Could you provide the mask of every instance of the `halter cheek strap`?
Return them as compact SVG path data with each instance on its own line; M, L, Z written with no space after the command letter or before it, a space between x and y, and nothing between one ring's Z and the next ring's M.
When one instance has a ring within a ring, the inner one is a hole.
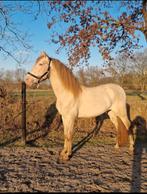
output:
M27 72L27 74L31 75L33 77L36 78L39 81L37 82L39 84L40 82L45 81L48 78L48 75L50 70L50 64L52 60L52 58L49 58L50 61L49 62L47 71L43 75L40 76L37 76L30 72ZM45 75L46 77L44 78ZM46 75L47 75L47 76ZM43 78L43 79L42 79Z
M46 78L42 79L43 77L49 73L49 70L47 71L42 75L40 77L33 74L29 72L26 74L28 74L37 79L38 79L38 83L40 83L40 82L45 80L49 77L47 76Z

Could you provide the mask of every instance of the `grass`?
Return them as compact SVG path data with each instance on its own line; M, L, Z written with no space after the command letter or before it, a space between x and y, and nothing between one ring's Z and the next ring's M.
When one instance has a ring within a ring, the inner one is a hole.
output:
M35 98L40 97L55 97L52 89L44 90L34 89L36 90L26 90L27 97L37 97ZM20 98L21 96L21 91L15 90L17 91L14 91L10 94L13 96Z
M47 96L54 96L55 98L53 90L50 88L48 90L44 90L36 89L32 90L34 89L29 89L25 91L27 91L27 95L28 97L33 96L37 97L44 96L42 97ZM142 92L131 90L127 90L126 92L127 96L131 96L136 97L139 99L142 99L138 96L140 95L146 98L147 98L147 92ZM15 90L17 91L13 91L12 94L12 95L20 97L21 95L21 91Z

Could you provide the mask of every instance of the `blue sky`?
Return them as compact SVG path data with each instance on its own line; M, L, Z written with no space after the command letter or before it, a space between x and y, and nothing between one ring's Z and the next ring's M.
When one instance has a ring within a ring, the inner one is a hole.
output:
M32 49L29 53L22 49L19 54L19 55L23 55L27 59L25 63L23 65L22 63L22 68L26 69L27 71L31 69L31 67L35 60L37 58L41 51L46 51L50 57L53 57L58 59L65 63L66 63L68 62L67 58L68 58L65 50L63 48L58 55L56 52L57 48L57 45L49 43L50 38L50 34L48 28L47 29L48 18L44 15L39 15L38 19L34 21L34 17L32 15L21 13L20 13L13 16L16 23L22 23L21 26L21 31L28 32L30 35L30 44L32 45ZM99 53L97 48L91 48L91 56L89 60L89 64L92 65L102 66L103 62L101 55ZM7 69L14 69L18 67L18 64L12 59L8 57L7 58L0 55L0 59L1 63L0 68ZM147 44L143 35L143 34L140 33L140 42L143 46L143 48L147 48ZM59 26L59 30L62 30L62 26ZM14 1L10 2L13 3L13 2ZM116 13L118 12L113 12Z

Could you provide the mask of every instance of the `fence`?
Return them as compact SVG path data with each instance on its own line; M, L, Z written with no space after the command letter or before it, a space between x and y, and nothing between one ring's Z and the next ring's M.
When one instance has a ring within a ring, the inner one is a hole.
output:
M14 116L14 114L12 118L6 122L5 121L5 125L10 122L10 120L14 120L13 121L17 118L21 116L21 122L22 138L22 142L25 146L26 142L26 85L24 81L21 83L21 111L17 114ZM2 96L3 99L5 96Z
M21 139L23 141L21 141L23 145L26 145L26 137L27 133L26 124L26 113L32 105L38 102L38 100L35 100L35 102L31 102L31 103L26 102L26 86L25 82L21 82L20 89L17 95L12 94L12 91L7 93L7 95L2 95L0 99L0 116L1 122L0 127L1 137L1 141L0 145L3 146L9 144L9 142L11 143L17 139ZM13 132L16 133L16 129L19 130L19 136L13 139L12 140L12 136L10 140L8 137L5 136L9 130L9 133L11 130L13 135ZM15 123L16 119L17 121L16 126ZM14 129L14 131L12 130L10 129ZM14 105L15 103L15 107ZM17 106L17 110L16 108Z
M26 86L25 82L22 82L22 92L21 90L22 98L22 139L24 146L26 143Z
M8 94L4 97L0 97L0 121L1 119L0 126L0 147L3 147L11 145L25 145L27 142L27 145L32 145L38 137L42 137L53 128L54 129L58 124L58 120L60 121L59 115L57 115L57 111L55 105L55 98L54 94L52 90L46 90L42 92L42 90L27 90L26 86L24 82L20 82L15 89L3 84Z

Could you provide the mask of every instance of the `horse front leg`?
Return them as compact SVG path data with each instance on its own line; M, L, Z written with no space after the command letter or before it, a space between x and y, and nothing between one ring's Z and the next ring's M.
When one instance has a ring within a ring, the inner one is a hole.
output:
M70 157L72 153L72 146L73 130L75 118L74 116L62 116L63 123L64 129L64 149L61 151L59 159L64 160L69 160Z

